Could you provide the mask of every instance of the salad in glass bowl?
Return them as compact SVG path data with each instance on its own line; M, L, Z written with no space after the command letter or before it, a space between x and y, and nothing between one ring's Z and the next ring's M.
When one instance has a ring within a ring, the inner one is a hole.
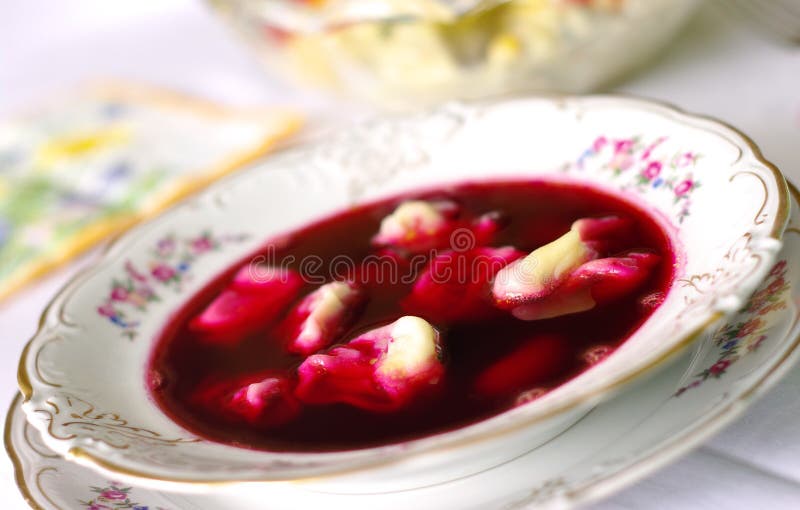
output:
M556 92L585 92L595 89L646 60L669 41L699 1L695 0L276 0L210 0L213 7L253 44L266 66L301 83L390 107L414 106L455 98L476 98L521 91Z

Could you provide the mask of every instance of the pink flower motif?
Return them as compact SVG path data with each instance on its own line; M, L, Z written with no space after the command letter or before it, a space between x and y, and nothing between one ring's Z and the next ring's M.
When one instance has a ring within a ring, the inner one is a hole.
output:
M766 302L766 297L759 296L753 295L748 302L744 310L746 311L750 311L761 308Z
M785 268L787 264L786 260L782 260L780 261L774 265L769 274L769 276L778 276L782 273Z
M142 287L137 287L135 291L136 293L137 294L145 299L148 299L154 297L155 295L154 291L148 286L140 286Z
M147 280L146 276L138 271L135 267L130 261L126 261L125 265L125 269L128 274L135 280L140 282L144 282Z
M648 165L643 172L643 176L649 180L651 180L659 176L662 168L662 163L658 161L651 161Z
M135 292L130 293L128 297L128 302L133 305L140 308L145 306L147 302L147 297L142 295L137 291L133 291Z
M774 311L786 309L786 302L777 302L764 307L758 313L759 316L764 316Z
M745 309L746 312L753 312L758 310L762 310L767 303L766 298L758 299L751 298L751 300Z
M593 141L592 150L595 152L599 152L607 145L608 141L606 137L605 136L601 136L597 138L596 138L594 142Z
M743 325L738 331L736 336L740 338L747 336L753 333L761 327L763 322L760 318L757 317L750 320Z
M633 140L629 139L624 139L615 141L614 146L615 154L626 153L632 152L633 144Z
M112 300L117 301L126 301L129 295L128 291L125 287L118 285L113 288L110 296Z
M763 342L767 339L767 335L761 335L756 341L751 344L747 346L747 350L750 352L757 350Z
M774 294L782 290L786 282L782 276L773 281L766 289L770 294Z
M629 154L625 153L619 153L613 157L610 163L610 168L621 171L627 170L633 163L633 158Z
M128 497L127 493L117 490L110 489L101 493L100 497L106 500L113 501L125 501Z
M175 270L171 267L167 265L163 264L158 264L151 270L151 274L158 280L162 282L168 281L174 278L176 274Z
M175 245L174 239L171 237L166 237L159 240L156 245L156 249L157 253L161 256L168 256L174 251Z
M660 137L643 151L640 158L641 160L645 160L649 159L652 152L657 147L666 140L666 137Z
M710 367L709 370L710 374L716 376L721 374L731 365L732 361L729 359L723 359L725 360L720 360Z
M675 195L680 196L684 195L692 189L694 185L693 181L690 179L686 179L677 185L674 190Z
M691 152L687 152L678 157L677 166L681 167L685 167L690 165L694 163L696 156Z
M768 289L762 289L757 292L751 298L753 302L757 302L764 301L769 298L770 294L770 293Z
M113 317L116 315L116 311L110 303L107 303L97 308L97 312L102 316L109 317Z
M192 251L196 254L200 254L208 251L213 248L213 244L210 238L206 236L201 236L191 241L191 245Z

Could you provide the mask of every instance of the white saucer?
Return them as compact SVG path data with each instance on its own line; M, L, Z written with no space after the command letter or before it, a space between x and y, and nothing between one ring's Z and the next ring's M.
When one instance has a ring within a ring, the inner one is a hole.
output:
M779 263L759 289L770 289L753 297L751 310L738 313L712 337L699 339L696 345L646 380L633 385L610 400L593 408L572 426L548 442L503 465L463 479L414 490L380 494L341 494L314 492L298 483L279 484L269 487L271 508L290 508L297 499L322 505L328 510L336 508L458 508L469 509L567 508L602 498L642 478L694 448L735 419L753 401L787 373L800 356L800 263ZM49 451L35 430L26 422L18 396L12 404L5 428L5 444L15 468L18 485L32 507L41 509L90 508L94 510L237 509L266 490L263 485L254 484L219 488L208 494L175 494L116 484L87 468L71 463ZM778 261L797 261L800 257L800 207L797 190L793 190L792 217ZM499 493L511 495L498 501ZM314 487L325 489L317 479ZM503 491L491 490L503 485Z

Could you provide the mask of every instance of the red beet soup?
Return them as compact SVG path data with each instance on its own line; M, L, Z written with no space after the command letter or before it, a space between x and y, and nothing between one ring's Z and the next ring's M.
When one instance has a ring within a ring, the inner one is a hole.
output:
M654 218L631 202L587 185L539 180L468 183L412 193L356 207L267 241L259 253L222 273L177 312L162 332L151 357L147 383L157 404L177 423L201 437L236 446L274 451L329 451L369 447L459 428L537 399L607 357L638 328L661 303L672 281L675 259L669 237Z

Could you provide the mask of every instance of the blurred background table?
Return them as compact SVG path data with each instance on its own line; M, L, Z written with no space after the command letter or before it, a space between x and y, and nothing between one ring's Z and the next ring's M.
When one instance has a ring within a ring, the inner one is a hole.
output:
M100 0L0 0L0 121L55 92L93 78L119 78L155 83L237 105L283 104L307 111L313 128L351 120L366 113L365 109L295 90L263 72L253 55L197 0L143 0L119 2ZM691 112L715 116L743 130L759 144L766 156L796 182L800 182L800 47L782 46L754 35L720 11L723 1L706 5L664 53L609 91L629 93L671 102ZM750 409L744 417L700 449L662 471L594 507L603 510L654 508L663 509L770 508L776 510L800 509L800 367ZM91 253L0 305L0 400L10 401L16 390L15 376L18 353L35 330L41 309L67 278L93 258ZM7 509L27 509L15 486L10 462L4 455L0 463L0 500Z

